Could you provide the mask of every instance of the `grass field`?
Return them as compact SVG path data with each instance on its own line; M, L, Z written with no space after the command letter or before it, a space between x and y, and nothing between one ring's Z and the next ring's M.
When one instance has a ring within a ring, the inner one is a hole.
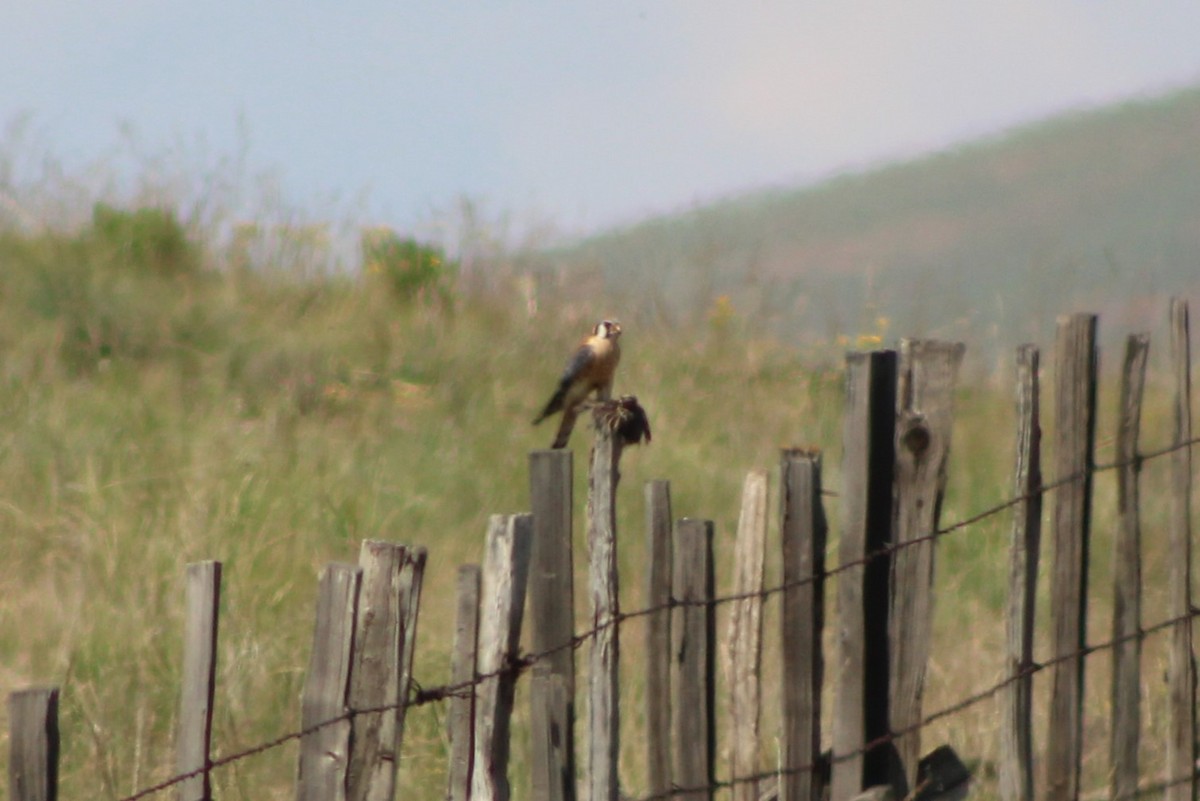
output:
M128 227L103 235L99 219L86 232L0 236L0 676L5 691L33 684L62 684L62 797L120 797L171 774L185 563L215 558L225 562L214 741L221 755L296 729L319 569L329 561L353 560L361 538L393 539L430 548L415 672L423 686L446 681L456 567L480 559L487 515L527 508L526 453L550 442L551 428L530 428L575 341L602 315L623 319L625 355L616 391L638 395L653 421L654 444L626 452L620 517L623 608L642 606L642 482L663 476L673 481L674 514L716 520L719 588L728 588L738 496L746 470L777 465L780 447L811 444L826 449L826 483L838 488L842 392L839 351L857 337L803 348L766 337L726 299L669 322L624 316L619 295L496 271L485 292L459 282L444 292L400 297L371 274L296 277L284 263L239 270L214 242L160 240L146 256ZM1000 678L1008 518L1003 515L946 539L939 549L937 642L927 697L930 710L950 703ZM1008 496L1012 441L1010 375L972 364L969 342L943 522L957 520ZM440 794L446 752L440 710L435 704L411 714L400 774L411 798ZM294 744L225 768L214 776L218 794L227 799L291 798L296 756ZM932 728L926 742L950 742L987 775L995 750L996 707L988 702ZM1115 503L1110 476L1098 480L1094 583L1104 588ZM1102 787L1104 678L1089 685L1091 786ZM638 714L626 712L623 780L636 795L644 772ZM1147 575L1163 570L1160 498L1147 488ZM643 689L635 675L641 633L634 625L624 636L625 695L634 711ZM1166 440L1165 389L1154 380L1143 437L1152 446ZM1109 625L1106 587L1094 595L1091 630L1101 640ZM573 443L581 511L588 435L577 430ZM1161 726L1162 699L1152 661L1148 720ZM1104 457L1116 395L1106 384L1100 430ZM524 745L519 720L513 778L523 788ZM773 603L768 604L767 657L778 648ZM1164 488L1159 464L1145 474ZM829 506L836 548L837 500ZM768 583L778 582L775 562L768 559Z

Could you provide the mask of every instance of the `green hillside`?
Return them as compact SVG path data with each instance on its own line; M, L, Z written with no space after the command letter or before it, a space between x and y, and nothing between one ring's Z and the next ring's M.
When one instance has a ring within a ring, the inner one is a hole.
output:
M1200 86L1159 97L1060 117L979 142L897 165L841 177L813 187L760 192L598 236L547 257L556 269L597 271L610 286L627 288L646 314L682 314L729 294L733 309L787 336L828 340L870 332L961 337L1006 346L1045 335L1056 313L1085 308L1104 312L1108 333L1148 323L1164 294L1200 291Z

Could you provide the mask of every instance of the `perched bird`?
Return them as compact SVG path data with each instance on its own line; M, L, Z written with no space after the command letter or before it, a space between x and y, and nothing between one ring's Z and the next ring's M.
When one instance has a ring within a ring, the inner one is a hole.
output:
M649 418L635 396L625 395L613 401L601 402L594 407L593 413L598 421L615 434L622 445L636 445L642 442L650 443L652 438Z
M535 425L557 412L562 411L562 418L552 448L563 448L567 444L579 412L588 395L595 391L598 400L605 401L611 398L613 379L620 357L618 341L622 330L618 321L604 320L595 326L591 336L585 339L568 362L555 392L537 418L533 421Z

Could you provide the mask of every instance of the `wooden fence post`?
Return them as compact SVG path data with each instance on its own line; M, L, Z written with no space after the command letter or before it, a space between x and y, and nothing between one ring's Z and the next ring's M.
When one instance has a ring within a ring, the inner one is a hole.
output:
M1147 333L1128 336L1121 381L1116 452L1118 465L1117 478L1118 526L1114 540L1113 581L1112 722L1110 744L1112 798L1116 801L1135 798L1138 787L1138 754L1140 731L1141 651L1141 542L1138 475L1141 469L1138 460L1138 442L1149 341Z
M822 634L824 619L825 552L827 525L821 498L821 458L819 452L785 450L782 457L781 478L783 593L782 609L783 705L784 772L781 778L780 801L821 801L824 790L823 771L818 768L821 757L821 691L823 676Z
M176 773L183 774L198 770L203 771L176 784L176 797L181 801L209 801L211 794L209 767L215 682L221 564L215 560L188 564L186 570L186 617L179 725L176 746Z
M346 793L348 801L391 801L395 792L395 777L399 758L412 657L415 647L416 619L426 554L425 549L366 539L361 546L359 563L363 570L355 626L353 662L350 680L349 705L355 712L352 722L352 746L348 768Z
M1042 495L1039 351L1033 344L1018 347L1016 405L1017 428L1014 476L1014 496L1020 499L1014 507L1010 543L1009 580L1006 631L1006 668L1009 676L1018 676L1001 694L1002 715L999 776L1001 798L1005 801L1033 801L1032 674L1025 674L1033 665L1034 619L1041 529Z
M55 801L57 797L58 760L59 754L58 703L59 691L57 687L44 688L31 688L10 693L8 699L10 738L9 746L8 783L10 801Z
M481 678L476 690L475 727L475 756L472 774L472 801L508 801L511 792L507 776L511 717L517 674L513 667L518 654L532 543L533 526L531 514L494 515L489 519L481 584L477 670Z
M428 556L427 549L423 547L408 548L400 573L398 589L401 614L402 633L399 660L399 682L402 705L396 710L396 724L394 749L395 763L392 767L393 776L399 762L407 712L407 705L413 686L413 664L415 655L421 592L423 587L424 571Z
M892 606L889 619L891 671L889 679L891 730L902 734L896 744L908 787L915 787L920 751L920 729L924 683L932 636L935 536L946 482L953 420L953 397L964 348L964 344L924 340L901 340L897 393L896 456L896 550L893 556Z
M468 801L470 795L472 766L474 751L474 720L476 664L480 591L480 569L476 564L461 565L458 571L456 624L451 667L451 683L455 685L471 684L448 698L447 724L450 756L446 797L448 801Z
M1175 378L1174 451L1172 461L1172 484L1171 519L1168 538L1170 558L1168 617L1188 617L1172 627L1171 650L1168 663L1169 704L1166 781L1177 783L1169 787L1166 796L1168 801L1190 801L1197 796L1196 769L1197 756L1196 735L1196 670L1192 639L1193 611L1191 592L1191 539L1192 445L1182 445L1192 439L1189 311L1187 302L1180 298L1172 298L1170 310L1172 360ZM1182 777L1191 775L1192 781L1178 783Z
M673 608L671 625L672 647L671 689L674 696L671 707L673 740L672 749L672 786L679 788L689 788L689 792L674 792L672 798L682 801L704 801L713 797L715 745L714 709L715 681L714 641L715 637L714 574L712 551L714 530L712 521L684 519L676 524L672 546L673 592L678 605Z
M343 801L346 797L346 779L350 756L351 721L346 715L352 663L354 628L362 571L357 565L331 564L322 571L319 587L312 649L302 697L301 728L306 731L320 724L325 724L301 737L298 767L297 801Z
M648 556L646 607L659 610L648 616L645 630L646 708L648 794L655 796L671 790L671 687L670 683L671 659L671 628L672 568L671 545L672 521L670 485L665 479L647 482L645 489L647 550Z
M1052 621L1051 658L1058 660L1053 666L1049 729L1045 757L1045 778L1043 790L1045 801L1075 801L1079 795L1080 762L1082 753L1083 698L1086 636L1087 576L1090 538L1090 518L1094 463L1095 413L1098 359L1096 347L1096 315L1078 314L1059 319L1056 343L1055 451L1056 481L1065 481L1054 494L1054 539L1050 613Z
M589 477L587 534L592 622L595 631L590 648L589 691L589 747L588 776L590 801L619 801L618 761L619 755L619 595L616 531L616 498L622 442L613 430L597 421Z
M731 774L735 778L757 774L759 770L760 665L761 659L764 567L768 514L767 508L768 476L766 470L754 470L747 475L744 483L735 549L733 594L740 597L732 603L726 631L727 656L726 673L729 689L729 709L731 737ZM732 787L732 801L758 801L758 784L753 781L740 781Z
M533 665L531 680L531 794L534 801L569 801L575 797L574 726L574 649L565 646L573 639L574 598L573 593L572 504L573 471L571 450L563 449L533 451L529 458L531 505L533 512L533 541L529 583L530 647L535 654L549 653ZM552 689L561 683L562 693Z
M887 734L889 722L888 703L888 622L891 555L886 551L892 540L892 498L895 465L896 351L884 350L846 354L846 408L843 432L842 486L839 499L843 519L839 545L839 565L848 567L837 576L838 620L837 681L832 726L831 798L847 799L867 788L889 782L887 756L891 749L877 748L863 755L864 745Z

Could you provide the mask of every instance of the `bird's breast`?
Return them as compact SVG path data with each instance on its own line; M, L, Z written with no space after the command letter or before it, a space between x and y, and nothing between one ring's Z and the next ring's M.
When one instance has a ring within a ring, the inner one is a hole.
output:
M612 340L601 338L595 338L588 344L595 356L593 363L595 376L603 381L611 378L616 368L620 358L620 350L618 345Z

